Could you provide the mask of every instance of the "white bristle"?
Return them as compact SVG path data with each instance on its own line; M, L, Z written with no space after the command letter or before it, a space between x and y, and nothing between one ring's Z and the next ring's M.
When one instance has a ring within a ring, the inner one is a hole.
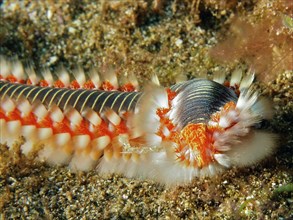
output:
M240 166L248 166L258 162L271 154L275 148L276 144L276 136L272 134L259 131L255 131L254 133L242 140L241 144L239 144L235 146L229 151L226 154L230 159L233 165Z
M60 109L57 105L52 105L49 110L50 112L50 118L55 122L60 122L64 119L64 115Z
M228 156L224 154L214 154L214 157L217 162L223 166L228 167L232 166L231 165L231 164L230 160Z
M110 148L106 148L104 151L104 153L103 158L108 161L110 161L113 157L113 150Z
M41 103L37 103L37 102L33 104L32 108L32 112L37 116L38 120L41 120L46 117L49 112L48 111L45 106Z
M175 96L175 97L172 101L172 106L176 107L179 102L179 101L182 97L181 93L179 93L179 94Z
M14 120L16 121L7 121L6 124L7 133L10 134L12 135L10 136L19 136L20 134L21 126L21 122L18 120Z
M55 134L53 137L53 143L55 146L56 147L64 147L71 139L71 135L68 133L57 133L59 134Z
M77 69L73 71L73 74L76 80L81 87L83 86L86 81L86 77L83 69L79 66L78 68L77 66Z
M14 102L8 97L7 96L3 98L3 96L1 102L0 101L0 106L3 111L7 114L13 111L15 108L16 107Z
M174 125L178 125L178 123L179 117L177 117L179 112L180 112L180 104L181 106L180 100L184 99L186 97L183 97L183 93L179 93L172 101L172 107L168 114L170 119L171 119Z
M128 77L129 82L133 85L136 90L140 89L139 88L139 84L137 78L134 74L130 73L132 74L128 74L127 79Z
M244 110L250 109L254 104L256 101L258 97L258 94L252 90L247 90L242 92L241 92L236 105L237 109Z
M129 144L129 135L127 134L119 134L118 139L119 144L120 142L119 146L121 146Z
M167 92L163 89L164 90L160 89L157 89L157 95L155 96L153 96L153 100L156 105L161 108L167 108L169 107L168 96Z
M54 82L54 80L51 72L48 68L44 68L44 69L41 73L43 77L44 80L46 80L46 82L50 85L48 86L52 86Z
M209 175L207 176L212 176L216 174L216 169L214 165L215 164L209 164L208 167Z
M174 123L174 121L176 118L177 113L176 108L177 107L175 107L171 109L168 114L169 114L169 118L172 120L175 125L177 123ZM172 102L172 106L175 106L173 104Z
M87 171L91 169L92 169L96 162L96 161L90 158L89 155L85 154L74 154L74 155L70 162L69 167L71 170L76 171L78 170L83 171Z
M67 110L66 108L64 115L65 113L66 118L74 125L77 126L81 124L79 123L81 123L83 119L80 113L75 109L71 107L67 107Z
M93 110L89 108L87 109L82 112L82 116L88 120L89 122L95 126L96 126L100 125L102 120L101 119L97 113Z
M202 167L199 171L199 177L201 178L205 178L211 176L211 175L210 171L209 166L212 166L210 165L208 166Z
M106 111L105 114L106 118L114 125L116 126L120 124L121 120L121 119L117 113L110 109Z
M135 138L147 133L151 134L155 134L158 130L160 125L160 119L157 113L157 109L169 107L168 100L168 96L166 90L162 87L152 84L146 86L143 94L139 101L135 110L135 113L130 121L131 121L130 127L132 127L131 132L131 138Z
M119 78L119 85L122 86L128 84L126 83L130 83L130 82L127 76L125 75L120 75Z
M209 121L208 124L208 126L210 126L214 127L218 125L218 123L214 121Z
M113 133L115 130L115 126L111 123L109 123L108 126L108 130Z
M99 137L92 140L91 144L94 149L99 150L103 150L110 144L111 140L109 136L108 135L104 135L104 136Z
M115 71L115 69L108 69L108 71L106 71L104 75L104 79L105 81L108 80L114 88L115 89L119 88L118 87L118 81Z
M131 159L124 159L123 157L117 158L111 156L111 149L109 149L109 158L102 157L98 168L101 173L119 173L123 174L128 177L151 178L156 180L161 183L168 185L173 185L191 182L194 178L199 176L202 177L206 176L210 176L223 170L223 166L216 163L213 163L200 169L192 167L185 167L180 164L176 163L176 159L170 157L164 151L160 152L150 152L146 154L142 154L132 153Z
M226 116L221 116L220 118L219 125L220 127L225 128L229 127L231 124L231 120L228 120L230 119Z
M245 76L241 81L239 88L239 90L245 89L250 87L254 79L254 73L247 73L249 74Z
M90 136L88 135L76 135L72 137L72 143L74 148L83 149L81 148L86 148L90 142Z
M100 77L97 71L93 68L89 71L89 77L97 89L98 88L101 86L101 82Z
M124 110L120 110L119 113L118 113L122 120L123 118L125 121L126 117L126 113L125 115L126 111Z
M12 72L11 71L11 64L4 56L0 56L0 75L5 78L9 76Z
M232 86L239 85L241 81L242 77L242 71L239 67L238 69L235 69L232 74L230 81L230 86Z
M53 135L53 131L52 128L38 128L37 133L39 141L40 140L44 140L51 137Z
M21 151L24 155L28 155L33 149L34 144L36 144L31 140L33 139L29 139L27 140L26 138L26 142L21 146Z
M37 142L37 138L36 127L35 125L23 125L21 128L21 132L24 137L26 140L26 141L21 147L22 153L26 155L33 149L33 145Z
M233 110L229 110L229 113L228 111L227 115L230 119L231 120L237 120L235 119L239 116L238 115L237 111Z
M60 67L59 67L57 71L57 75L59 79L64 85L66 87L68 87L70 83L70 76L66 69L62 66Z
M22 135L26 137L36 136L36 126L34 125L22 125L21 130Z
M0 119L0 140L1 141L0 143L4 144L6 143L9 148L13 146L13 145L17 140L20 135L21 135L20 130L20 125L21 125L20 121L13 121L11 124L11 121L6 122L4 119Z
M151 77L151 82L155 84L156 85L160 86L160 83L157 75L155 74L154 73Z
M88 127L89 131L93 133L95 133L96 132L98 128L91 123L90 123Z
M169 108L168 95L164 87L159 86L150 84L146 86L145 87L144 92L141 100L144 100L146 103L151 104L155 104L155 107L162 108Z
M39 159L42 160L46 160L48 163L56 165L60 165L68 163L68 162L70 158L70 153L67 152L60 148L56 148L51 146L53 144L49 143L46 143L46 147L44 147L44 149L39 152Z
M18 101L17 106L18 110L22 113L21 114L23 117L28 116L29 112L30 113L32 109L32 107L28 100L24 98L22 98Z
M30 65L26 67L25 70L26 73L28 77L32 84L32 85L36 85L39 81L39 78L36 74L34 69L32 65Z
M12 69L11 71L14 77L15 76L17 79L18 80L22 80L26 79L25 73L24 70L22 63L18 60L17 60L13 62L11 67Z
M227 146L223 145L217 145L216 141L214 144L215 148L219 151L228 151L232 148L231 147L226 145Z
M215 72L215 73L213 77L213 81L217 82L218 83L223 84L225 80L225 76L226 77L224 72L222 71L219 71Z
M134 127L132 130L132 137L134 138L140 136L141 134L148 133L156 133L158 130L160 125L159 118L153 110L153 112L149 112L145 111L144 112L140 112L140 113L134 116L134 118L133 123ZM152 108L147 108L150 109Z
M169 129L165 126L164 126L162 131L163 131L164 136L168 137L170 134L170 133Z
M264 119L272 119L274 111L273 110L272 102L266 98L262 97L260 97L255 103L252 107L252 111L257 115L261 116Z
M153 146L158 146L160 145L162 141L162 137L159 136L155 134L147 134L144 136L148 145Z
M122 149L122 145L124 145L120 142L119 138L120 139L119 135L120 136L119 134L118 136L114 137L111 142L111 146L112 146L114 153L114 157L119 158L123 155L121 155Z

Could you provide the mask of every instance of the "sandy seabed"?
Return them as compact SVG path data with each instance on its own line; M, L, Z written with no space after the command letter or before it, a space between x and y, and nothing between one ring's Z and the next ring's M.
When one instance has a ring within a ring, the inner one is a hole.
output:
M292 47L292 24L289 20L293 9L291 1L275 1L263 0L258 2L250 1L167 1L161 0L130 1L93 1L87 0L82 3L74 0L60 1L16 1L8 0L1 3L0 16L0 54L12 57L17 56L24 61L33 62L37 69L47 66L55 69L61 63L71 70L77 63L86 69L92 66L102 69L106 66L112 66L117 69L118 75L127 72L135 73L141 82L149 78L153 73L157 74L163 85L170 86L178 75L184 75L188 78L199 77L205 75L211 76L218 71L226 71L228 76L232 70L240 65L247 66L253 64L249 53L240 56L240 49L235 49L239 61L219 63L210 57L210 49L229 38L225 33L235 33L235 29L230 29L236 16L242 18L256 27L268 15L282 19L284 25L280 30L289 46ZM267 50L263 53L271 53L270 60L261 60L262 66L253 63L262 70L257 76L257 88L274 102L275 115L268 128L279 135L279 146L272 156L254 166L241 169L231 169L219 176L198 180L186 186L167 188L154 182L130 179L117 175L100 175L94 170L87 173L72 173L65 167L53 167L23 156L18 151L24 140L16 140L13 150L9 151L5 145L0 146L0 219L288 219L293 217L292 194L293 110L293 71L286 65L292 61L292 48L284 48L273 41L274 52ZM285 63L278 67L278 55L285 51L288 56L282 58ZM270 61L277 63L277 68L271 68ZM259 45L265 47L267 42L263 42Z

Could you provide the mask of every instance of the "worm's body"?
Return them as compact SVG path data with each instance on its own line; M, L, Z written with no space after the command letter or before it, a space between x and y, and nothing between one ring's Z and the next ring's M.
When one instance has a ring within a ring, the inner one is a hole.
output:
M154 84L146 86L142 92L136 91L136 82L126 83L119 87L115 76L110 75L102 83L96 75L87 80L82 72L76 75L74 80L70 81L69 75L63 71L60 75L58 80L53 80L52 75L45 71L43 80L39 80L30 68L26 78L21 64L17 62L13 64L2 58L0 76L0 103L1 143L11 146L20 135L27 139L21 149L24 154L28 154L37 150L39 159L56 164L69 164L71 169L80 170L88 170L96 167L101 173L118 172L130 177L141 177L150 178L169 185L187 183L192 181L195 177L213 175L226 168L233 166L245 166L257 162L271 153L275 145L272 135L252 128L264 118L269 118L270 107L254 92L250 88L253 79L253 75L247 75L242 80L242 74L238 71L232 77L228 86L223 85L224 77L218 77L215 81L203 79L196 79L177 84L169 88L165 88Z

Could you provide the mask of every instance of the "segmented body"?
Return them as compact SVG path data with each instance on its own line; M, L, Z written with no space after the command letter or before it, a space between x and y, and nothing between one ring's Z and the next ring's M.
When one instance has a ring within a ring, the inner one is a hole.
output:
M82 70L75 75L75 79L70 82L70 77L64 70L59 75L59 79L55 80L47 70L43 79L39 80L33 70L28 68L26 77L21 63L11 63L2 57L1 64L0 99L1 143L6 143L10 147L19 136L24 136L26 142L22 147L23 154L27 154L39 150L39 159L56 164L69 164L71 169L88 170L96 167L101 172L107 173L112 172L122 173L130 177L142 177L151 178L166 184L175 184L188 183L196 177L216 174L220 171L233 165L239 166L248 165L258 161L269 154L275 146L272 135L264 132L256 131L253 127L263 118L268 118L269 107L250 88L253 79L253 75L248 75L242 79L242 73L238 71L234 73L228 86L223 85L225 79L224 75L216 77L215 81L203 79L196 79L180 83L168 88L153 84L146 86L142 92L137 92L137 81L131 80L119 87L116 76L109 73L102 82L96 75L87 79Z
M31 85L11 83L12 82L0 82L1 86L1 96L3 97L7 96L13 99L19 100L20 98L24 97L31 103L38 101L42 103L47 109L54 104L58 106L62 110L66 110L69 106L76 109L79 112L83 112L86 108L90 108L96 112L101 113L107 109L111 109L116 112L129 111L134 109L137 101L140 95L140 92L131 92L109 91L98 90L80 89L75 90L66 88L60 88L42 87Z

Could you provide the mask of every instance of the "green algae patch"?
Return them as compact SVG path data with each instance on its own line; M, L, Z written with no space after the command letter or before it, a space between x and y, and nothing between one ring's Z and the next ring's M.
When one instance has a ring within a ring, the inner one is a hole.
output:
M273 191L273 196L277 196L284 193L292 193L293 191L293 183L288 183L290 184L283 185L277 188Z

